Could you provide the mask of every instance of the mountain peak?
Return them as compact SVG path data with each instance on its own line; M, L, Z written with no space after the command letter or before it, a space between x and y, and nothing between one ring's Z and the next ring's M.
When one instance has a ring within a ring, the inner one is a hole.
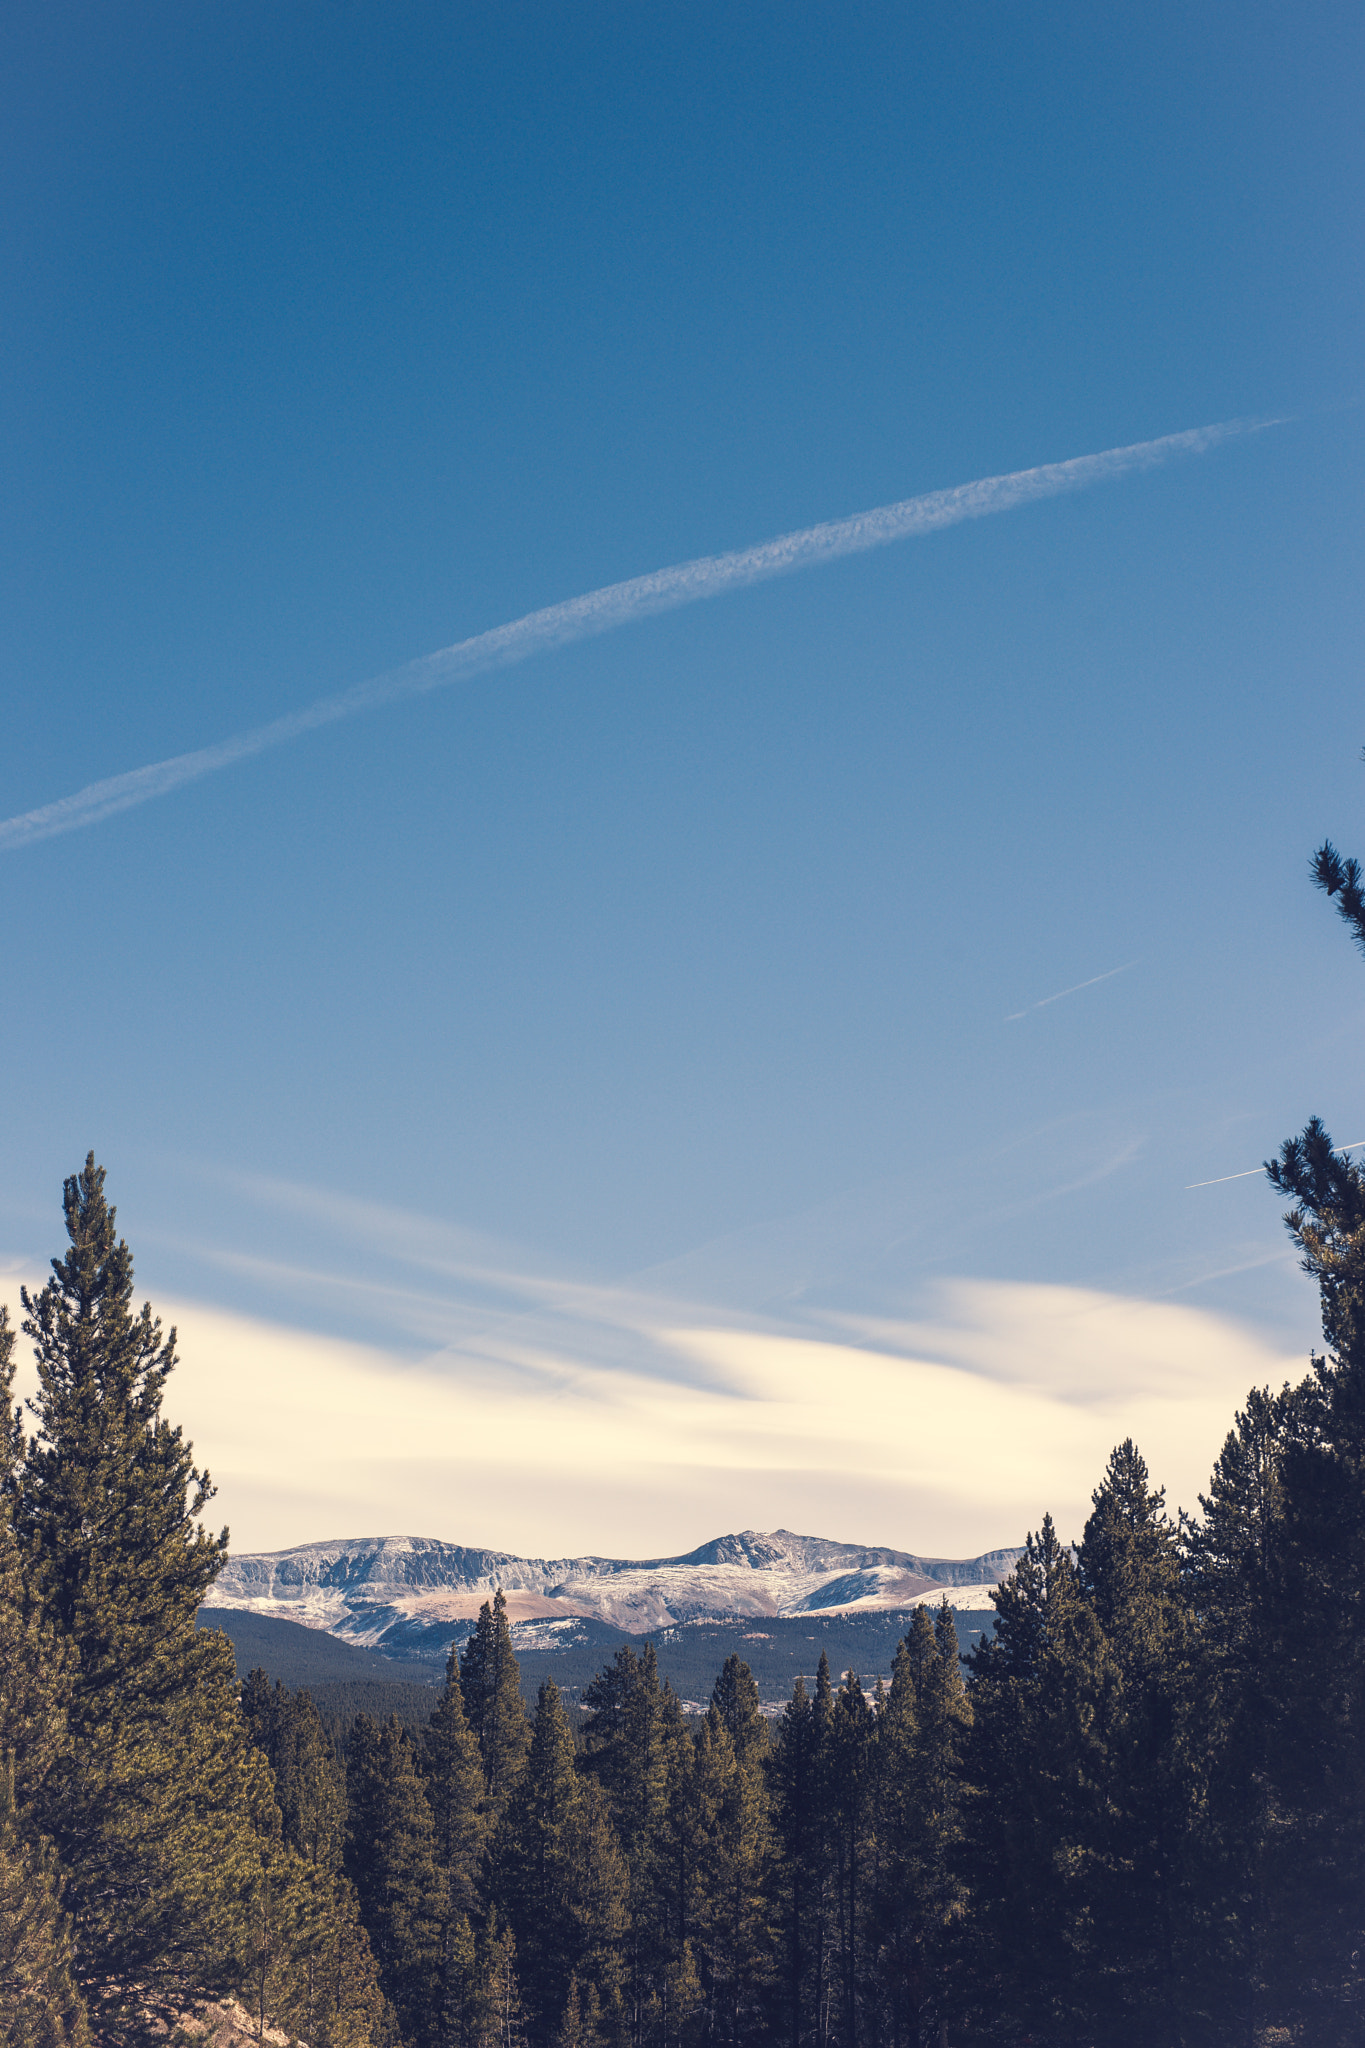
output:
M998 1549L964 1561L925 1557L881 1546L857 1545L783 1530L748 1530L717 1536L684 1555L640 1560L585 1556L548 1560L407 1535L337 1539L229 1559L213 1588L212 1605L283 1616L362 1646L437 1650L501 1587L512 1622L594 1620L634 1635L693 1621L873 1610L898 1611L954 1593L960 1604L987 1605L989 1594L1020 1553L1017 1548Z

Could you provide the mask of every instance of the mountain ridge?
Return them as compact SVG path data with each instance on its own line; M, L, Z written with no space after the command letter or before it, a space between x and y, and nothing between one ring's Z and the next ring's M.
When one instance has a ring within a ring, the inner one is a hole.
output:
M850 1544L784 1530L729 1532L673 1556L631 1560L594 1555L548 1559L406 1535L341 1538L230 1558L212 1589L211 1605L288 1618L358 1646L411 1655L452 1636L501 1587L515 1633L555 1631L593 1623L638 1633L702 1621L860 1612L896 1612L954 1593L959 1604L983 1608L1020 1553L1018 1546L998 1548L968 1559L937 1558L880 1545Z

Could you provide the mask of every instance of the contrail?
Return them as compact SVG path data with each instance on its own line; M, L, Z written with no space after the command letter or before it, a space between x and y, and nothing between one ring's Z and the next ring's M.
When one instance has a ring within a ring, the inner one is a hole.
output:
M1183 1192L1226 1183L1241 1178L1263 1175L1266 1171L1264 1164L1253 1169L1243 1170L1233 1174L1217 1177L1197 1183L1186 1184ZM1354 1141L1350 1144L1334 1148L1334 1152L1343 1156L1351 1151L1365 1146L1365 1141Z
M607 632L630 621L784 574L801 567L870 549L1162 464L1177 456L1203 452L1225 440L1283 423L1279 420L1234 420L937 491L793 532L746 549L696 559L592 591L469 638L224 741L89 784L69 796L0 822L0 852L90 825L324 726L577 640Z
M1007 1015L1003 1021L1017 1021L1067 996L1103 982L1127 971L1138 963L1132 961L1051 995L1032 1004L1018 1012Z

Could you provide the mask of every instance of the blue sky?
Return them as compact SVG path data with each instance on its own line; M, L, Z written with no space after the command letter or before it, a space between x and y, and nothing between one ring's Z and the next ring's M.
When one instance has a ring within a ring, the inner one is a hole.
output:
M6 968L0 1258L12 1282L56 1249L60 1177L96 1147L149 1291L185 1325L187 1416L246 1546L381 1526L509 1544L654 1551L748 1521L945 1549L1011 1541L1049 1505L1079 1516L1096 1471L1059 1476L1058 1416L1089 1408L1111 1437L1143 1424L1156 1470L1189 1500L1234 1387L1308 1351L1317 1323L1263 1183L1236 1179L1316 1110L1344 1142L1365 1136L1356 1060L1365 973L1305 866L1323 835L1362 852L1362 23L1347 6L684 8L54 5L11 8L3 37L4 271L0 817L268 721L449 643L606 584L923 492L1236 418L1285 422L1177 462L715 599L336 725L85 830L0 852ZM643 1382L727 1393L773 1423L760 1468L719 1420L674 1458L676 1418L646 1407L634 1435L600 1419ZM305 1421L359 1374L355 1410L401 1417L382 1459L342 1432L327 1470ZM889 1397L844 1381L848 1347L898 1362L915 1457L872 1412ZM776 1343L817 1368L799 1443L778 1448ZM1066 1301L1097 1320L1092 1364L1047 1380ZM229 1424L251 1402L284 1461L272 1467ZM1040 1394L1031 1426L1001 1393L1024 1359ZM979 1481L985 1440L1014 1462L1015 1491ZM867 1430L815 1453L857 1399ZM929 1370L959 1374L967 1405L932 1395Z

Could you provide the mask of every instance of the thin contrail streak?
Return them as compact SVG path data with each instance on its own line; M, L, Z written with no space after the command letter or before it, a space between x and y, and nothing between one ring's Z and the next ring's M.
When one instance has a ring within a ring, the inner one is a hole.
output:
M1262 1175L1266 1172L1265 1165L1195 1183L1185 1185L1184 1191L1191 1191L1213 1185L1224 1184L1237 1179ZM1344 1155L1365 1145L1365 1140L1333 1148L1336 1153Z
M0 822L0 850L9 850L95 823L316 729L488 670L511 665L544 650L610 631L621 624L793 571L801 566L860 552L1161 464L1179 455L1201 453L1227 439L1282 423L1278 420L1234 420L938 491L777 537L749 548L668 567L527 614L221 742L92 783L72 795Z
M1028 1006L1021 1011L1007 1015L1003 1021L1017 1021L1072 994L1103 982L1127 971L1138 963L1132 961L1060 991Z

